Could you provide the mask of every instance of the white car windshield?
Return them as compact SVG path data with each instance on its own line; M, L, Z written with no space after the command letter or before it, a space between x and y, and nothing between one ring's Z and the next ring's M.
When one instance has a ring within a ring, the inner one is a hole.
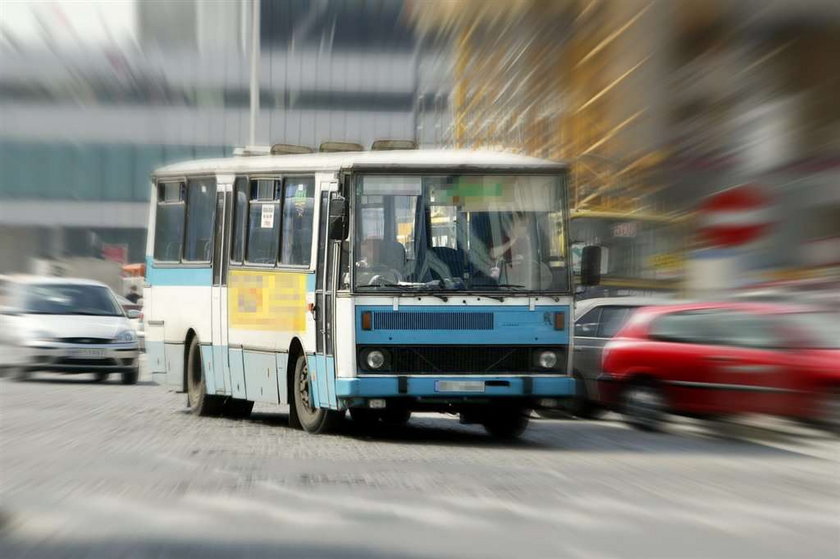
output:
M124 316L122 309L117 303L112 293L107 287L95 285L73 284L34 284L23 286L20 295L20 310L25 313L32 314L73 315L117 316Z

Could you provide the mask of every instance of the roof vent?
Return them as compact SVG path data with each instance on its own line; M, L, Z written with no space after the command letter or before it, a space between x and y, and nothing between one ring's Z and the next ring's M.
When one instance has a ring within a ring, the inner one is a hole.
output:
M271 152L271 148L268 146L244 146L246 147L234 148L233 155L236 156L252 156L269 155Z
M319 152L348 152L363 151L364 149L360 144L348 142L340 142L328 141L321 144L319 148Z
M374 151L407 150L412 150L417 149L417 145L415 141L411 140L377 140L372 143L371 150Z
M313 153L314 151L312 147L288 144L273 144L269 152L273 155L303 154Z

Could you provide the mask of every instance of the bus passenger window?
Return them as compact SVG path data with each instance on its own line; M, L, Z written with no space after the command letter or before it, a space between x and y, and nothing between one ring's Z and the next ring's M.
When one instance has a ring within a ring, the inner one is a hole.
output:
M158 188L158 199L156 211L154 253L154 260L162 262L180 262L185 216L184 194L185 184L178 182L171 182L169 183L159 183Z
M242 263L244 258L247 226L248 208L249 196L247 186L247 181L244 177L236 178L234 189L234 211L232 229L232 239L230 259L231 263Z
M213 244L213 230L216 201L216 187L214 179L188 180L187 201L187 209L186 234L184 252L184 261L191 262L210 262Z
M246 259L247 263L274 265L276 262L280 228L280 203L279 198L281 181L269 179L252 180L249 207L248 230L248 237L246 249Z
M290 265L301 265L308 266L311 258L313 219L314 213L314 178L308 177L306 178L290 178L286 179L283 207L283 230L280 263Z

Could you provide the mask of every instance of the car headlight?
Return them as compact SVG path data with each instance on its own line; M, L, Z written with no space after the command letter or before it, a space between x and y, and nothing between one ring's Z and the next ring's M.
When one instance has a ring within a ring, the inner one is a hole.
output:
M364 357L364 362L368 369L375 370L379 370L385 366L387 360L386 356L384 352L379 350L371 350L366 353Z
M549 350L545 350L540 352L537 354L536 365L544 369L552 369L556 367L559 361L557 353Z
M136 333L132 330L125 330L120 332L115 336L113 341L116 343L128 343L136 341Z

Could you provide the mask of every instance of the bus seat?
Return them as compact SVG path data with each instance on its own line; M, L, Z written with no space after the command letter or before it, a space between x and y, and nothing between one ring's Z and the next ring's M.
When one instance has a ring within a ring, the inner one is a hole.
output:
M430 253L435 256L430 266L433 275L439 276L435 279L443 279L444 277L457 278L463 278L464 272L464 256L462 251L448 247L430 247ZM444 265L445 269L441 269L440 263Z

